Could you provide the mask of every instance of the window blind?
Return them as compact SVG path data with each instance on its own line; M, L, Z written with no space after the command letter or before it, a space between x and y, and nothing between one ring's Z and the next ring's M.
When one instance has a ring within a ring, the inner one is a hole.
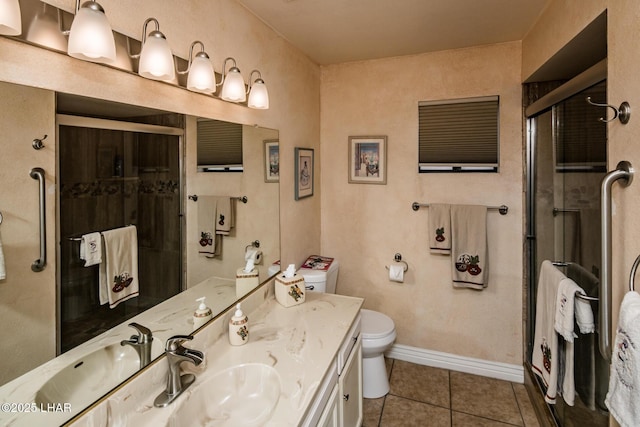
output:
M499 146L499 96L471 98L443 101L425 101L419 103L419 168L420 172L437 171L497 171L499 156L498 152Z
M197 122L197 159L199 170L210 170L221 171L230 170L235 171L242 170L242 125L240 124L211 119L199 119Z

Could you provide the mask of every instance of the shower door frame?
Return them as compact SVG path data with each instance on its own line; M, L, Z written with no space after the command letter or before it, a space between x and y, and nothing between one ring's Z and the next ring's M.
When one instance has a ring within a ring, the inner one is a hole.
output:
M599 83L607 81L607 60L604 59L578 75L525 108L526 132L525 148L526 152L525 177L525 228L524 275L525 287L524 292L526 313L525 314L525 340L524 345L525 367L529 372L531 378L536 378L531 368L531 357L534 337L535 296L533 290L538 289L535 282L537 266L536 251L536 150L537 133L536 118L546 112L551 110L554 126L557 119L553 106ZM559 421L556 417L556 411L546 404L555 425L560 426ZM534 385L538 390L538 386L534 380Z
M185 247L185 206L184 197L185 169L184 165L185 157L185 128L174 127L96 118L63 114L56 114L56 176L60 177L60 153L59 126L66 126L110 130L139 133L143 133L174 136L178 137L178 162L180 183L178 187L180 204L179 222L180 236L180 256L181 268L179 292L186 290ZM61 200L60 183L59 180L56 184L56 298L56 355L61 355L61 339L62 317L61 309L62 303L62 271L61 264L62 260L61 247Z

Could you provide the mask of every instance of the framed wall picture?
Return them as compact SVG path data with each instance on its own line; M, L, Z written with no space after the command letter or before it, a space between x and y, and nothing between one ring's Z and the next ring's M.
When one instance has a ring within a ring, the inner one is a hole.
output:
M264 140L264 150L265 172L265 182L270 183L279 182L279 140Z
M314 169L314 149L295 147L295 171L296 175L295 180L295 200L311 196L313 195Z
M349 136L349 183L386 184L386 154L387 136Z

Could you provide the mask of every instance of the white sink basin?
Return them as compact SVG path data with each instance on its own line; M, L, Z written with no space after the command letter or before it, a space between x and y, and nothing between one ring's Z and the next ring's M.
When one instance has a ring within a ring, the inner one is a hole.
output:
M138 371L140 367L140 361L137 353L132 347L127 345L123 346L118 342L97 350L75 361L58 372L45 383L36 394L35 402L38 406L62 402L71 402L74 408L83 408L88 406ZM157 345L155 339L152 343L152 354L158 354L153 352Z
M196 383L187 398L178 406L169 419L168 426L173 427L191 425L196 426L219 427L244 427L261 426L271 418L280 396L280 382L279 375L275 369L267 365L257 363L240 365L229 368L201 381L196 378Z

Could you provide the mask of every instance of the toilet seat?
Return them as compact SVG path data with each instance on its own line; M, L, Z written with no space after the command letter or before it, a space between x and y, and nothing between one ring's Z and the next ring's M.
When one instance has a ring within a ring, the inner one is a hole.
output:
M385 314L367 309L361 309L361 334L364 339L375 339L382 338L387 336L395 331L395 326L393 320Z

